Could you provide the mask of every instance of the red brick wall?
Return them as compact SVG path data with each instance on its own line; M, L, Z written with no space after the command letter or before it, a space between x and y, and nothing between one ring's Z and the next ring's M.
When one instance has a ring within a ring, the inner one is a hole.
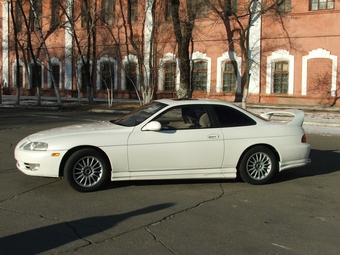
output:
M314 58L316 59L311 59L308 61L307 74L307 95L310 96L318 96L316 97L325 96L329 96L330 94L331 87L332 69L332 62L330 59Z

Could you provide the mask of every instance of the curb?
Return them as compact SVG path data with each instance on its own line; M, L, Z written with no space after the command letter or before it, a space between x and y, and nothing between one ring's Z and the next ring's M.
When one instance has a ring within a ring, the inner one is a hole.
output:
M50 110L60 110L60 107L56 106L40 106L24 105L14 105L6 104L2 104L1 103L0 108L16 108L27 109Z

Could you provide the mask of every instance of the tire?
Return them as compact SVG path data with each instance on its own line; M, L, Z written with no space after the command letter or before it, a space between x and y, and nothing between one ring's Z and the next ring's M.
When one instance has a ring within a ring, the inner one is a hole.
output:
M103 186L108 180L109 176L109 165L105 157L99 152L91 148L84 148L86 149L81 149L73 153L66 162L64 170L64 175L67 181L72 188L78 191L83 192L88 192L97 190Z
M271 150L264 146L257 146L250 149L245 153L240 162L239 169L239 173L242 180L248 183L256 185L265 184L269 182L274 176L278 170L278 162L274 154Z

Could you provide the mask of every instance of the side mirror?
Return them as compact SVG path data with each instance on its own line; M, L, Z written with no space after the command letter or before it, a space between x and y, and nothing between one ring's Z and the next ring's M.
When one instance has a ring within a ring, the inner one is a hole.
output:
M142 131L157 131L161 130L161 126L160 122L156 121L151 121L142 128Z

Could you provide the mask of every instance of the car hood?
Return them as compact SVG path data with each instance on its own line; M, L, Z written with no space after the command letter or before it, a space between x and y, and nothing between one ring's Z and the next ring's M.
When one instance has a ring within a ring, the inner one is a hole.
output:
M93 123L72 125L68 126L60 127L38 132L27 137L32 143L37 141L49 143L49 146L53 144L58 145L63 145L60 147L64 147L79 145L90 145L103 146L114 143L125 143L125 140L128 135L133 129L132 127L119 126L108 121L104 122L97 122Z

